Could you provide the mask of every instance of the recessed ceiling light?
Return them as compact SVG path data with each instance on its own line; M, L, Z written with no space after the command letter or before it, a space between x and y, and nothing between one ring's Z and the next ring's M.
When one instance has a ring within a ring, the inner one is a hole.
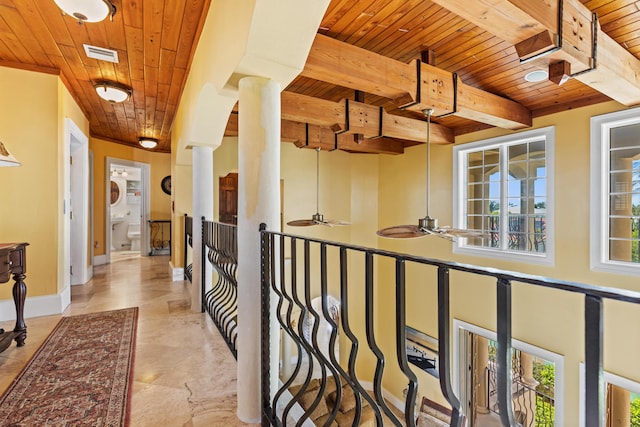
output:
M539 82L548 79L548 72L545 70L537 70L527 73L524 77L526 81L531 82Z
M95 88L98 95L103 99L107 101L115 103L122 102L126 100L130 97L131 93L131 89L123 85L116 83L103 81L95 84Z
M156 147L158 143L157 139L151 138L140 138L139 140L139 144L143 147L148 149L152 149Z

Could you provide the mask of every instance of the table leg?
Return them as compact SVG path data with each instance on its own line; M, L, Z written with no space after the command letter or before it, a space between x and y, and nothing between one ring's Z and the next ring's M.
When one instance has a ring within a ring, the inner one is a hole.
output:
M24 282L25 274L14 274L15 283L13 287L13 295L16 312L16 322L14 332L18 332L21 333L14 338L18 347L24 346L26 338L26 332L27 328L24 319L24 306L26 295L26 285Z

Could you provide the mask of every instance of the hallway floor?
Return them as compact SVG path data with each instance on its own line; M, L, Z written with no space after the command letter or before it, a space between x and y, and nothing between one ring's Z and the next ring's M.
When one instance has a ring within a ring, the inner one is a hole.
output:
M209 426L247 426L236 419L236 362L210 319L204 314L192 312L190 306L190 285L184 281L172 282L169 275L168 256L127 258L94 268L94 278L85 285L72 287L71 304L63 314L67 316L137 306L139 310L131 409L131 426L179 426L186 427ZM55 326L61 315L27 319L27 339L25 347L17 348L14 344L0 355L0 390L4 391ZM14 322L0 322L2 328L13 329ZM25 281L29 287L28 273Z

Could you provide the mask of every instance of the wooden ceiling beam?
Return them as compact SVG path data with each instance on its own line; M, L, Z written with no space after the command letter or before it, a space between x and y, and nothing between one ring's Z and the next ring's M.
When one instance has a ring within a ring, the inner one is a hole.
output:
M334 102L286 91L281 93L281 117L286 120L323 127L333 132L348 135L362 134L365 139L385 137L424 143L427 141L427 125L426 121L390 114L380 107L345 99L340 102ZM449 128L432 122L431 129L431 142L437 144L448 144L454 142L453 132Z
M336 134L328 128L320 126L286 120L281 120L281 140L294 143L299 148L319 148L330 151L337 149L351 152L379 154L400 154L404 153L405 144L400 140L385 137L373 139L364 139L362 143L356 143L351 134ZM231 114L229 118L225 132L225 136L238 136L238 114Z
M594 21L594 16L590 10L578 0L563 0L563 9L559 12L557 2L534 2L526 0L432 0L437 4L491 33L514 45L521 60L533 60L543 65L548 66L560 61L567 61L572 77L595 90L627 106L640 104L640 60L621 46L613 39L601 30L599 23ZM562 22L562 32L558 27L560 13ZM596 49L594 58L594 45ZM593 31L595 26L595 38Z
M451 72L418 61L413 63L407 64L392 59L322 35L317 34L301 76L310 78L366 92L391 99L397 106L420 112L427 108L435 108L435 115L450 114L505 128L516 129L531 126L531 113L519 103L466 85Z

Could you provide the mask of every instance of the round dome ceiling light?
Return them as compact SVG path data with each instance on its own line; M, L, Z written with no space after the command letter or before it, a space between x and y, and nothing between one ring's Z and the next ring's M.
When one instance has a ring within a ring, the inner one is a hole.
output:
M147 149L152 149L156 147L158 143L157 139L151 138L139 138L139 144L143 147Z
M85 22L99 22L110 16L111 21L116 12L116 8L110 0L54 0L56 4L64 13L73 17L81 24Z
M525 75L524 79L529 82L538 82L542 81L547 80L549 76L548 71L544 70L537 70L529 72Z
M123 85L117 83L109 82L100 82L95 84L95 88L98 95L103 99L110 102L117 103L126 101L131 95L131 89Z

